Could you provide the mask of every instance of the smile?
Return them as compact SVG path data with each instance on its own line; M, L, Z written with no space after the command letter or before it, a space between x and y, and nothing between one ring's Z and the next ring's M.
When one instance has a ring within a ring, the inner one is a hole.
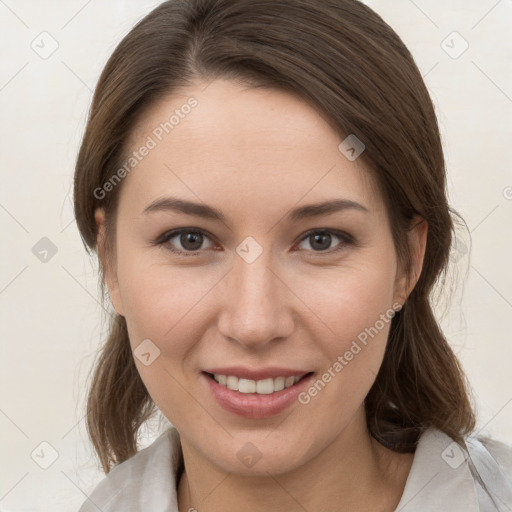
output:
M252 393L268 395L288 388L292 386L300 380L305 375L291 376L279 376L275 378L269 378L258 380L254 380L242 378L238 378L237 376L217 374L213 374L214 380L223 386L233 391L236 391L247 394Z
M296 371L279 369L253 371L245 369L226 368L222 374L220 367L217 371L202 371L202 378L207 390L215 400L225 411L251 419L259 419L268 418L280 413L297 402L297 397L309 384L314 377L314 372L303 373L300 370Z

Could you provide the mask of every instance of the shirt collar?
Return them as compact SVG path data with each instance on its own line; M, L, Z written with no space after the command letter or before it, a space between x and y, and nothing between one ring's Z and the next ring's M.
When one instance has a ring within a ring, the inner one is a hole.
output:
M177 499L177 486L183 463L183 457L178 431L172 427L147 448L140 451L130 459L112 469L108 476L101 482L81 508L79 512L91 512L99 509L105 512L123 511L134 512L153 510L156 505L163 512L178 512ZM461 449L449 436L438 430L431 428L424 432L418 442L410 472L401 498L395 512L428 512L442 510L453 512L479 512L478 500L473 477L464 453Z
M446 510L453 512L479 512L480 510L473 477L463 450L447 435L438 429L430 428L423 433L419 440L409 475L400 501L394 512L410 512Z

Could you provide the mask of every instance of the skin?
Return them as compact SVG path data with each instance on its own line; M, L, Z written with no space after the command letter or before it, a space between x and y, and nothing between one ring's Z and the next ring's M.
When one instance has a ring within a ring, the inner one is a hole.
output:
M209 84L199 82L152 105L135 129L129 148L135 151L161 122L193 96L199 103L123 180L116 223L115 255L104 255L105 224L103 210L96 211L100 257L110 264L105 276L115 310L126 318L132 349L148 338L160 349L160 356L147 367L134 358L141 376L155 404L180 432L185 465L178 489L179 508L183 511L193 507L201 511L270 510L304 511L393 511L401 497L414 455L389 451L372 438L366 428L363 402L382 363L390 323L306 405L296 402L280 414L264 419L248 419L225 411L217 403L199 375L207 367L240 365L255 368L275 366L313 371L320 377L366 328L370 327L395 303L403 304L421 272L427 229L425 221L410 232L414 271L408 281L397 260L385 206L372 180L364 155L351 163L338 149L341 139L327 119L307 102L289 93L276 90L256 90L232 81L216 80ZM226 223L170 211L142 212L155 200L170 195L216 207L226 216ZM351 209L293 222L284 218L295 207L337 198L349 199L363 205L368 212ZM183 226L206 234L196 256L175 255L169 247L186 251L178 235L159 246L153 242L164 233ZM305 232L312 229L342 230L356 239L355 245L333 236L321 249ZM250 235L264 251L250 264L237 254L236 247ZM261 452L261 459L250 468L241 463L236 454L249 441Z

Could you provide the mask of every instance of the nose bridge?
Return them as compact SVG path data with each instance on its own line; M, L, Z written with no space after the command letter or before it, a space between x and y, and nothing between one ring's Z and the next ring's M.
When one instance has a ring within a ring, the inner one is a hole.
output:
M285 286L275 274L272 255L270 250L259 251L249 240L249 245L240 244L234 257L233 268L226 277L223 293L222 311L220 317L219 328L224 336L233 339L244 345L254 347L265 344L274 339L289 336L293 329L293 324L289 308L289 298L285 291ZM255 251L260 253L255 256Z

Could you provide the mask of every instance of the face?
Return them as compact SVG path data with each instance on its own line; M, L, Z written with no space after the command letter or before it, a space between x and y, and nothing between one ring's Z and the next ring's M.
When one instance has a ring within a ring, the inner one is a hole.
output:
M338 148L342 139L319 112L298 97L276 90L254 90L230 81L216 80L207 87L203 82L155 104L138 125L130 144L130 153L144 146L151 147L122 182L116 225L114 265L106 280L115 309L125 317L137 368L155 404L180 432L183 443L217 467L241 473L280 473L307 463L355 425L362 425L363 403L383 360L393 305L404 301L404 277L400 274L386 210L362 157L350 162ZM177 109L173 126L167 134L161 127ZM335 201L337 208L304 208ZM252 468L248 459L252 456L262 457ZM181 208L176 200L197 204ZM101 210L96 217L103 230Z

